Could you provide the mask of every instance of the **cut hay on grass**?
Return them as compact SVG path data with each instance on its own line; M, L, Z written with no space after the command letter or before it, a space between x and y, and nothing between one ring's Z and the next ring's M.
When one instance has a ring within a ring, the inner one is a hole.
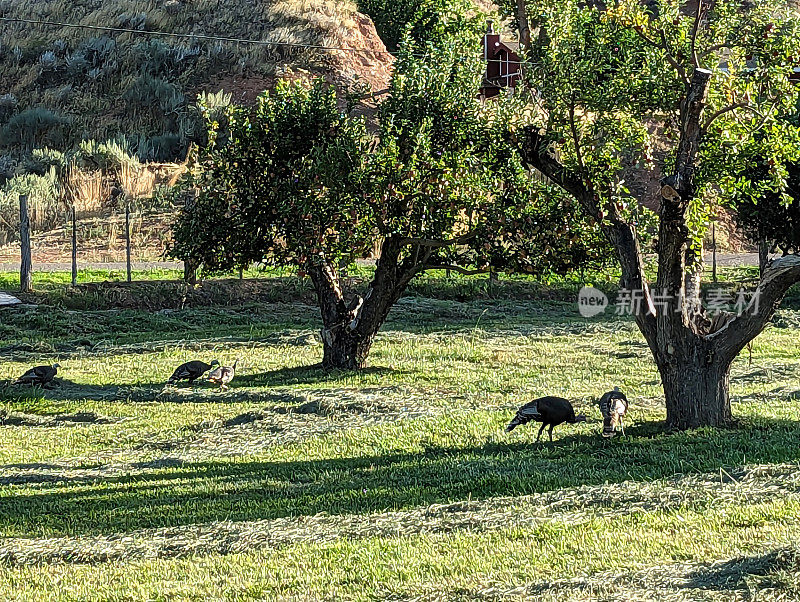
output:
M576 524L596 519L608 520L610 528L614 528L614 520L629 514L676 512L681 510L730 505L746 506L770 501L778 496L800 500L800 464L743 466L716 474L689 475L645 483L632 481L609 485L564 489L544 494L438 504L407 511L359 515L319 515L256 521L229 522L225 521L163 529L146 529L100 537L6 538L0 545L0 561L12 565L61 562L91 563L148 558L186 557L201 554L229 554L306 543L327 543L342 539L386 538L444 534L460 531L477 533L503 529L526 529L545 523ZM111 469L105 476L129 472Z
M650 602L656 600L668 602L792 602L800 599L800 547L789 547L770 551L757 555L705 562L686 562L665 564L632 571L606 571L567 580L540 581L532 585L513 588L494 587L417 597L418 602L447 599L456 601L495 602L510 600L535 600L541 602L594 602L601 600L608 602Z

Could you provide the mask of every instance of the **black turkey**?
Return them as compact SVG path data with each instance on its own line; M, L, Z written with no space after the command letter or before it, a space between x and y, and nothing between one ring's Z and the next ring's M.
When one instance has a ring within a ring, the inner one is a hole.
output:
M603 419L603 427L602 436L608 438L616 436L618 426L624 437L624 428L623 419L627 412L629 403L626 397L617 386L613 390L605 393L600 399L598 403Z
M194 360L185 363L177 367L169 379L167 384L173 384L181 380L187 380L190 385L197 379L214 367L219 365L219 361L213 360L210 365L198 360Z
M516 415L506 428L508 433L518 426L532 421L541 422L542 425L538 433L536 441L538 442L545 428L549 426L549 437L552 442L553 427L563 423L574 423L586 421L586 416L581 414L576 416L572 405L568 400L553 396L546 396L534 400L524 405L518 410Z
M30 369L18 378L13 384L18 385L24 384L31 385L45 385L51 383L55 377L60 364L57 363L51 366L37 366Z

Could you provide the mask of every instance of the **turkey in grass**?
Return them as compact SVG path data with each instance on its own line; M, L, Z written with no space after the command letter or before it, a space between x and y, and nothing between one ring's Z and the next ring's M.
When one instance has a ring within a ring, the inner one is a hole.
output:
M208 376L208 380L220 386L220 390L226 390L228 385L234 377L238 361L238 357L232 366L221 366L212 371Z
M37 366L30 369L18 378L13 384L18 385L26 384L29 385L39 385L43 386L52 382L56 375L60 364L56 363L51 366Z
M627 412L629 403L625 395L620 391L619 387L614 387L614 389L605 393L600 399L598 403L603 419L603 427L602 436L607 438L614 437L619 427L623 436L625 435L624 428L623 419Z
M180 365L175 370L166 384L172 385L181 380L188 380L189 386L204 374L219 364L219 360L213 360L210 365L198 360L193 360Z
M534 400L524 405L518 410L516 415L506 428L508 433L518 426L532 421L541 422L542 425L538 433L536 441L538 442L545 428L549 426L549 438L552 443L552 433L555 426L564 423L572 424L586 421L586 415L575 415L574 408L568 400L553 396L546 396Z

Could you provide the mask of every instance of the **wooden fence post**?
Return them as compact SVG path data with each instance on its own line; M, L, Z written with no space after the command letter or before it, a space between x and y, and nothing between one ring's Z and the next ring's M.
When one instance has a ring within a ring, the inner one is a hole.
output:
M72 285L74 288L77 284L77 238L76 215L76 210L73 204L71 213L72 225L72 256L71 254L72 262Z
M126 249L127 282L129 283L132 281L131 266L131 246L130 223L130 203L126 199L125 210L125 227Z
M31 251L30 228L30 222L28 210L28 199L27 195L19 195L20 211L20 232L21 252L20 275L20 290L23 292L31 292L32 288L32 266Z

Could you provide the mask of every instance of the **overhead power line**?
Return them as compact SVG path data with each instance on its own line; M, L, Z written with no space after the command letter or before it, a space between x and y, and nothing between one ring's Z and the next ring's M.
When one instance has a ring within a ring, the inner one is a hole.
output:
M116 33L124 33L155 37L166 37L183 39L212 41L263 46L297 48L318 50L341 51L392 55L388 50L374 50L365 48L343 47L260 40L203 34L180 33L94 25L81 24L9 17L0 17L0 22L19 23L23 24L78 29Z

